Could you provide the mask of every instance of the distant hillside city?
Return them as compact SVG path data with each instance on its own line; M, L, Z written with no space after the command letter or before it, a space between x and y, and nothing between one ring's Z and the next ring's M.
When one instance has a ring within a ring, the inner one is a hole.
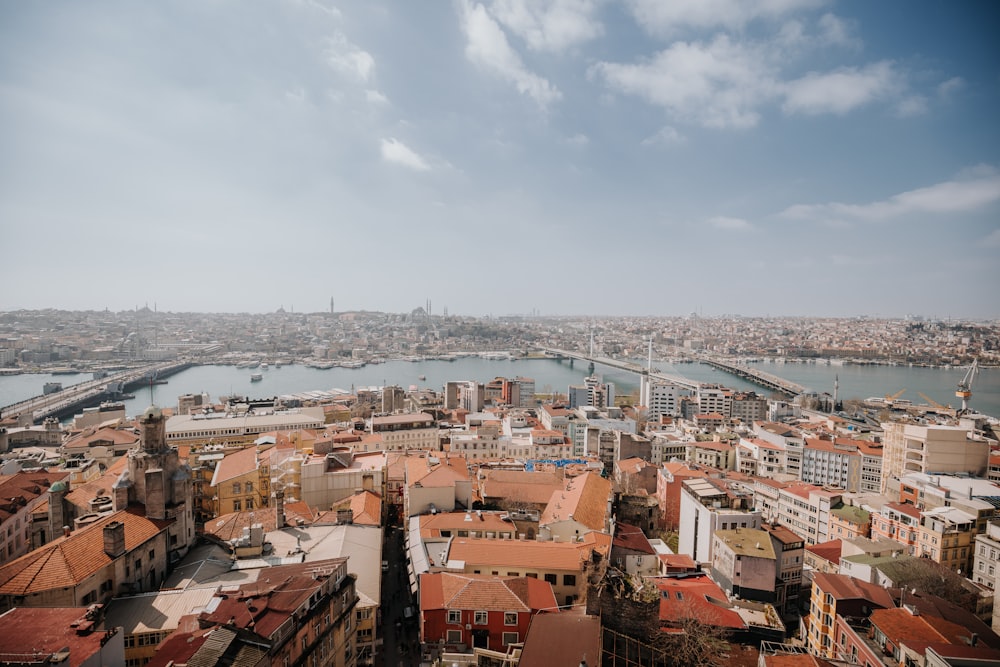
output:
M88 372L94 380L2 408L0 430L0 665L101 665L152 666L569 665L988 665L1000 661L1000 606L993 601L1000 576L1000 445L997 419L975 411L976 371L1000 362L1000 324L991 322L743 317L466 317L432 313L430 303L407 314L345 312L234 314L30 311L0 313L0 365L7 374ZM450 359L468 355L575 358L578 364L615 363L638 376L639 390L625 392L593 371L579 382L541 392L532 377L451 378L438 387L382 386L264 398L186 393L132 415L106 391L199 364L353 366L402 359ZM743 365L748 358L825 359L846 363L967 367L954 405L914 404L895 395L850 401L778 381ZM652 370L649 359L709 362L762 386L759 392L677 378Z

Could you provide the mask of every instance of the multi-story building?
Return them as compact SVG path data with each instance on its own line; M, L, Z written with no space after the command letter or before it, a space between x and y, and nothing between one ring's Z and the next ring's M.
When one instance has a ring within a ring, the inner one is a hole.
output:
M26 667L62 664L68 667L101 667L105 665L126 665L123 633L113 626L101 631L101 609L94 607L66 607L40 608L18 607L0 615L0 659L6 665L19 665Z
M860 507L851 505L843 505L830 511L829 539L853 539L859 537L868 537L871 533L871 512Z
M243 449L227 454L216 465L210 485L212 494L214 515L218 516L246 510L250 511L268 505L268 496L262 492L260 482L261 478L258 461L258 449L254 446L248 446Z
M894 488L905 474L912 472L934 474L963 473L984 477L988 468L990 447L987 441L970 437L968 429L962 426L924 425L894 421L882 423L884 442L881 493L885 494L890 488Z
M805 556L804 541L801 536L784 526L769 524L762 524L762 528L769 534L776 558L775 606L782 614L795 611L798 605Z
M680 519L680 506L682 482L687 479L708 477L708 473L703 469L689 466L686 462L674 461L663 465L658 471L656 493L660 515L663 523L663 527L667 530L676 530Z
M590 376L584 379L584 385L571 385L568 389L568 402L570 409L590 406L601 410L615 406L615 387L613 383L604 383L598 376Z
M382 452L372 452L356 453L350 448L342 447L321 455L313 455L306 458L301 465L300 490L300 498L310 506L324 509L339 501L351 496L358 490L372 491L381 495L385 493L385 480L386 454Z
M974 553L977 520L976 516L955 507L941 507L927 510L921 512L920 527L917 548L920 556L927 557L967 576L971 573L973 551Z
M765 422L754 422L754 433L756 437L777 446L783 447L786 453L786 472L797 477L801 477L801 467L804 439L800 431L786 424L771 421Z
M737 450L737 469L744 473L764 477L772 478L786 473L787 460L785 447L760 438L741 438Z
M713 413L717 413L725 417L731 416L732 390L718 385L706 385L700 386L696 392L696 396L698 404L698 413L702 414Z
M716 441L692 442L688 448L689 463L721 470L736 470L737 456L735 447L728 442Z
M998 575L1000 575L1000 522L993 521L988 524L986 533L975 535L975 551L971 578L976 582L996 591L998 587Z
M881 448L864 441L851 440L843 438L832 440L808 438L804 443L801 474L802 481L823 486L838 487L850 492L878 493L881 481Z
M523 643L533 616L542 611L553 612L559 609L550 583L531 577L510 577L439 572L420 575L420 638L422 643L437 646L447 651L466 651L477 648L506 653L510 645Z
M248 410L236 412L201 413L171 416L166 423L166 437L169 444L175 445L204 443L210 441L220 445L241 446L250 444L263 434L278 431L290 431L302 429L323 429L324 419L321 408L304 408L300 410Z
M657 421L662 416L676 417L680 415L680 397L688 395L688 391L681 387L670 383L655 383L650 386L649 397L649 404L647 408L647 417L649 421Z
M706 477L684 479L680 494L680 513L678 547L679 553L689 555L699 562L707 563L712 562L713 537L716 530L757 529L761 524L761 514L751 508L753 497L724 480Z
M439 432L433 417L426 413L405 413L399 414L371 417L370 426L371 433L381 436L384 449L388 451L402 451L410 449L427 450L439 450Z
M836 574L814 573L811 591L810 612L807 618L807 645L811 653L826 658L833 658L837 657L836 622L838 616L853 618L866 618L874 609L891 608L895 606L889 592L881 587L848 576Z
M65 473L31 472L19 472L13 475L0 477L0 547L0 564L10 561L45 543L46 537L45 533L33 535L32 528L32 514L49 500L48 491L53 484L66 481L69 475Z
M871 536L872 540L885 539L894 540L907 547L907 552L911 555L917 554L921 517L920 511L915 505L891 502L887 504L880 510L871 516Z
M753 601L773 603L776 599L775 588L778 577L777 560L770 535L766 530L749 528L718 530L714 532L711 565L713 579L735 596Z
M738 420L746 424L750 424L767 418L768 410L768 403L766 398L758 395L754 392L734 392L731 397L730 410L730 417Z
M838 491L831 491L809 484L800 482L784 486L778 491L777 521L790 528L805 539L806 544L810 545L829 540L830 511L841 505L842 494Z

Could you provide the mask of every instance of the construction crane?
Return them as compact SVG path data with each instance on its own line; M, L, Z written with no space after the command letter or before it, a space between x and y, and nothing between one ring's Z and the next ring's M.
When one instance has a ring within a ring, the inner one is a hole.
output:
M958 383L955 396L962 399L961 413L968 413L968 402L972 395L972 387L975 377L978 372L978 359L975 359L962 380Z
M926 395L920 392L917 392L920 397L924 400L931 406L939 410L945 411L950 410L950 408L939 403L933 399Z
M906 392L906 387L891 395L887 394L884 398L886 406L891 407L896 400Z

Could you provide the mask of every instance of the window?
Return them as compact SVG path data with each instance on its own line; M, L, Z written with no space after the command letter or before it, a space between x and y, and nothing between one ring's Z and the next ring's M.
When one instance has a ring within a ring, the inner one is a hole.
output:
M446 642L449 644L457 644L462 643L462 630L448 630Z
M505 646L512 644L518 643L518 632L503 632L502 637L502 644Z
M234 512L235 512L241 511L241 502L239 499L235 499L234 501L233 499L233 508Z
M575 575L565 574L563 577L563 585L568 586L576 586L576 579Z
M518 616L516 612L504 612L504 624L510 626L517 625L518 620Z
M544 580L552 585L557 585L557 575L553 574L544 574Z
M461 612L458 610L448 610L448 623L455 624L461 623Z
M235 494L239 494L242 492L241 487L241 483L237 482L232 484L232 493Z
M474 624L479 625L486 625L488 621L487 622L488 615L486 611L474 611Z
M253 492L253 482L247 482L245 485L245 490L248 494Z

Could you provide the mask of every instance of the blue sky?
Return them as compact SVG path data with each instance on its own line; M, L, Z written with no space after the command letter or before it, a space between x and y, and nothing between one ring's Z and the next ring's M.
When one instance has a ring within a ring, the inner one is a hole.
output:
M745 314L999 317L1000 308L1000 48L995 37L1000 11L993 2L831 2L820 0L524 0L336 3L325 0L0 3L0 308L125 309L144 304L171 311L324 311L334 296L337 309L408 311L432 299L434 311L476 315L517 313L617 315Z

